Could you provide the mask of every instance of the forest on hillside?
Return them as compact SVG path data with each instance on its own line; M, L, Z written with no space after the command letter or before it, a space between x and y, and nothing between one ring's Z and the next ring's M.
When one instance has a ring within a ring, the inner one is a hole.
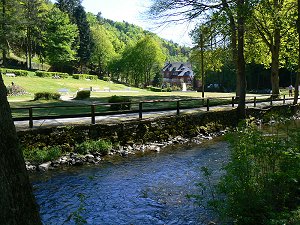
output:
M96 15L86 12L82 5L80 0L58 0L55 4L48 0L26 0L22 1L10 0L0 2L1 12L0 23L1 27L0 32L1 63L3 67L26 69L43 69L72 73L96 74L100 77L106 77L137 86L148 84L161 69L166 61L187 61L191 49L160 38L155 34L145 30L138 26L125 22L116 22L102 17L100 12Z
M161 80L160 72L164 64L169 61L191 61L198 84L206 86L216 84L223 91L236 91L238 96L237 59L237 38L236 5L232 3L227 5L223 2L209 5L200 10L195 0L185 6L176 0L168 0L170 7L187 7L186 15L183 11L180 15L188 20L198 20L198 14L193 15L194 11L207 12L207 18L202 18L191 33L195 46L191 49L163 39L152 33L132 24L125 22L116 22L102 17L101 12L96 15L86 12L81 4L82 0L57 0L55 4L48 0L2 0L0 4L1 11L0 22L0 43L1 63L3 67L58 71L72 73L83 73L93 74L140 87L149 85L154 80ZM246 4L248 8L245 17L245 43L244 48L246 87L247 91L260 92L266 90L273 93L279 93L279 87L286 87L295 82L297 69L297 55L298 47L296 27L296 4L294 0L289 0L281 3L277 0L273 2L265 0ZM153 12L149 11L149 15L153 14L155 19L171 17L173 12L169 12L168 6L160 3L165 1L157 1L153 8Z

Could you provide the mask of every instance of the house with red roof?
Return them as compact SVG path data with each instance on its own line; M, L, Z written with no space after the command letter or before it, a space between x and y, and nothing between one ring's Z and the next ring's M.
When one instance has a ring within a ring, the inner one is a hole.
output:
M194 74L192 70L192 67L190 63L176 62L169 62L168 61L162 70L163 76L163 83L165 84L169 83L172 87L172 85L181 86L183 82L184 83L191 85L193 82Z

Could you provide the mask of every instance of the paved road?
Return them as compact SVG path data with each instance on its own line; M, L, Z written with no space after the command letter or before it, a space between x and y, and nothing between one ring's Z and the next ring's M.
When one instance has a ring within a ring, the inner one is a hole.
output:
M89 124L91 123L91 117L82 117L80 118L73 118L57 119L35 120L33 122L33 129L37 129L43 127L53 127L70 125ZM122 121L135 120L139 118L139 113L131 113L129 114L120 114L116 115L98 116L96 118L96 124L103 123L109 123L113 122ZM175 110L168 110L170 111L147 112L143 112L143 119L148 118L152 118L170 115L176 115L177 111ZM179 114L186 114L196 112L204 112L208 110L205 106L200 108L188 109L181 109ZM25 130L29 129L29 121L15 121L15 125L17 130ZM229 105L214 106L209 109L211 111L229 110L233 108L231 104ZM256 108L262 108L270 106L270 102L264 102L260 103L257 103ZM283 100L280 101L275 101L271 104L276 105L283 105ZM292 100L286 100L284 104L292 104ZM246 106L250 108L254 106L253 103L248 103Z

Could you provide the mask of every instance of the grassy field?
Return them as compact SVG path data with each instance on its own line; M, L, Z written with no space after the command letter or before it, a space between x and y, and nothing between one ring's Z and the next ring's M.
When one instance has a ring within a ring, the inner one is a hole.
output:
M107 103L109 98L113 95L126 96L130 97L132 102L131 107L132 110L138 110L138 101L188 99L193 98L201 98L201 93L196 91L180 92L152 92L144 89L130 88L124 85L100 80L78 80L71 78L63 79L41 78L35 76L25 77L9 77L3 76L5 85L10 85L13 81L15 85L22 86L29 94L22 96L9 96L8 99L12 108L29 107L44 107L61 106L58 108L34 109L34 116L57 115L64 115L80 113L89 113L91 109L89 106L85 106L83 105ZM61 93L66 101L33 101L34 93L41 92L57 92L62 89L66 89L70 91L67 93ZM231 97L235 96L235 93L224 93L208 92L204 94L206 98L227 98L225 99L215 99L210 101L210 105L214 105L223 103L229 104L231 101ZM83 101L72 100L72 98L80 88L89 88L91 87L98 90L95 92L91 92L91 98ZM154 103L143 103L143 109L153 109L176 108L176 102L164 103L166 102L158 102ZM195 100L193 101L185 101L180 103L180 107L202 107L206 102L199 100ZM13 117L28 116L28 110L24 109L25 110L13 110ZM109 106L107 105L96 106L96 112L109 111ZM73 108L69 108L68 106L77 106ZM108 89L111 91L103 91Z

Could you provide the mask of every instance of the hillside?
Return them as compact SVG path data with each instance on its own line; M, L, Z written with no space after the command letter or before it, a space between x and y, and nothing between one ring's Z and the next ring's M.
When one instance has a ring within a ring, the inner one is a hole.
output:
M86 12L80 1L75 1L71 5L65 0L58 1L54 4L49 1L43 0L35 0L29 8L25 5L18 1L14 1L11 5L7 5L4 16L11 19L5 27L6 38L3 42L1 49L2 57L0 61L2 67L11 68L35 70L47 70L61 72L65 72L71 74L77 73L98 75L99 78L106 77L115 81L125 83L131 86L142 87L153 85L152 80L160 80L159 75L162 68L167 61L187 61L189 56L190 49L169 41L163 39L151 32L144 30L140 27L126 22L116 22L102 17L101 14L95 15ZM16 9L18 9L18 15L14 14Z

